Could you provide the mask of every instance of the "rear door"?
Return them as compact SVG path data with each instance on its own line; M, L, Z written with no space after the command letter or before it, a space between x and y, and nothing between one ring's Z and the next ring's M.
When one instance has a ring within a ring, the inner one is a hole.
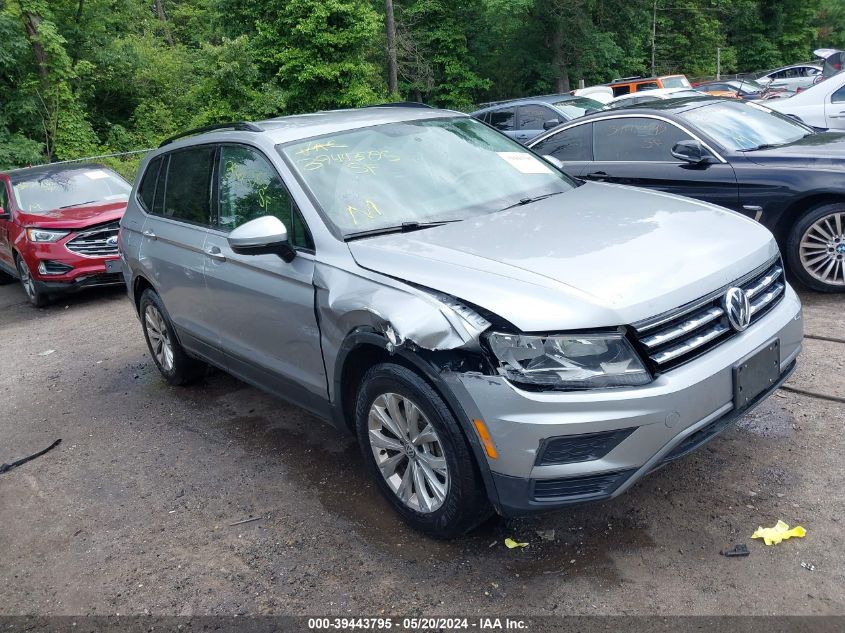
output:
M149 274L150 280L159 294L172 321L176 327L182 344L205 355L211 351L216 337L209 316L203 268L205 260L203 250L207 234L212 221L211 204L211 185L214 151L213 145L202 145L174 151L165 156L160 166L152 203L144 222L138 259Z
M12 222L11 195L8 182L4 179L0 177L0 269L8 273L13 273L15 268L13 259L10 234L11 222Z
M517 129L514 135L514 138L524 144L543 133L545 130L544 125L546 121L554 120L558 120L558 123L562 123L561 117L557 112L550 108L539 104L520 105L517 110Z
M586 179L648 188L691 197L737 210L739 206L737 181L733 168L727 163L720 162L704 165L694 165L674 158L671 153L675 144L683 140L699 140L667 119L641 116L620 116L593 122L593 161L581 176Z
M845 130L845 85L844 85L832 93L825 103L825 116L827 123L827 127L834 130Z
M564 172L573 177L580 177L592 160L592 123L586 123L567 128L548 137L531 146L532 150L542 156L550 156L560 161Z
M289 400L319 413L326 400L327 386L320 344L319 328L314 307L314 244L307 226L276 169L258 149L244 145L226 144L220 147L217 159L215 205L217 210L215 226L209 232L205 247L205 272L209 296L207 309L232 372ZM275 254L245 255L236 253L229 247L227 236L234 229L251 220L268 215L275 216L283 222L297 254L290 263Z

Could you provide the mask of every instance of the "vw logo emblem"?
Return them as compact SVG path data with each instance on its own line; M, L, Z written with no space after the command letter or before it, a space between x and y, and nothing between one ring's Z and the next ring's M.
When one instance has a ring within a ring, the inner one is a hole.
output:
M733 329L739 332L744 331L750 325L751 315L750 302L744 290L737 287L732 287L727 290L724 301L728 320Z
M118 242L118 238L115 234L114 236L110 236L106 241L106 244L110 246L116 246Z

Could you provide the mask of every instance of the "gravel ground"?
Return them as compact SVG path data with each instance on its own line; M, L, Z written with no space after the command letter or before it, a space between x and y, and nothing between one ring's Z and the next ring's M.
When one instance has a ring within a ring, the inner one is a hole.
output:
M81 295L39 311L28 306L18 285L0 287L0 462L8 462L64 439L59 448L0 477L0 614L78 615L323 614L339 615L774 614L845 614L845 574L843 468L845 405L782 390L702 450L655 473L617 500L510 523L495 517L470 536L451 542L433 542L405 528L368 481L355 442L307 414L218 372L190 389L165 386L150 359L130 304L120 289ZM791 387L845 397L845 344L808 339ZM808 334L845 338L844 297L805 295ZM808 535L770 548L748 537L760 525L772 525L779 519L806 527ZM718 551L735 543L748 543L751 556L726 559ZM508 535L531 544L525 549L507 550L502 543ZM261 520L232 526L251 516Z

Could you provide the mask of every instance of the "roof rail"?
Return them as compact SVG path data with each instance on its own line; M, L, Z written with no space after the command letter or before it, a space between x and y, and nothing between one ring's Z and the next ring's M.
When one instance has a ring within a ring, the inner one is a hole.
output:
M369 108L376 107L397 107L420 108L433 108L430 105L418 102L406 101L401 101L399 102L389 102L385 103L368 105L363 107Z
M179 139L190 136L216 130L230 129L234 130L243 131L260 132L265 131L261 127L254 123L246 122L230 122L210 125L192 129L167 138L160 143L159 147L163 147Z

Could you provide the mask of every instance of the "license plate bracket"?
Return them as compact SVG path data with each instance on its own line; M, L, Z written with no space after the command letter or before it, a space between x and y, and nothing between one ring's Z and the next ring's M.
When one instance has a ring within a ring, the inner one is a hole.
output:
M736 411L747 408L756 397L776 384L780 375L780 339L774 339L741 361L733 367L734 387L734 403Z
M105 269L106 273L123 273L122 264L121 259L113 259L111 260L105 260Z

